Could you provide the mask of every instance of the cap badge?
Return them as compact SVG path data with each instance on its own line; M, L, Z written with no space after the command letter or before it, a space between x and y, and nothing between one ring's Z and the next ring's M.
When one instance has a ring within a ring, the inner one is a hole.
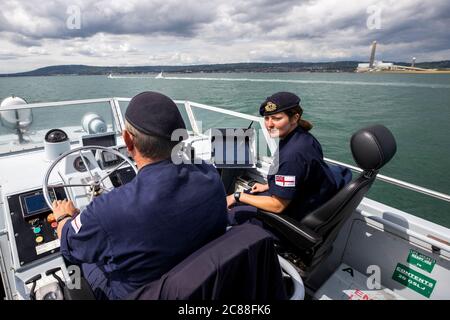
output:
M271 112L276 110L277 109L277 105L272 102L269 101L266 105L265 107L265 111L267 112Z

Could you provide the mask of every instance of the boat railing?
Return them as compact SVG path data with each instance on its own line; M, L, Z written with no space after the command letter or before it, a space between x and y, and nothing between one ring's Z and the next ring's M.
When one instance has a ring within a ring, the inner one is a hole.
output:
M129 102L131 98L116 97L111 98L92 99L37 103L2 107L1 111L13 110L30 108L51 107L107 102L111 106L116 123L120 125L122 130L124 127L124 122L120 106L120 102ZM260 124L261 128L264 128L264 120L260 117L255 116L242 113L185 100L175 100L176 105L183 105L188 116L191 127L195 135L202 135L198 128L197 121L193 108L197 108L228 115L256 122ZM450 202L450 195L423 187L397 179L389 177L384 175L378 174L376 179L394 185L444 201ZM276 143L268 134L266 130L262 130L268 146L272 154L276 151ZM325 161L346 167L356 172L363 172L360 168L341 162L326 158Z
M394 185L407 189L442 200L450 203L450 196L446 194L429 189L410 183L397 179L389 177L384 175L378 174L376 177L377 180L383 181L388 183ZM361 173L363 170L357 167L341 162L326 158L324 158L325 161L331 163L346 167L350 169L355 172Z

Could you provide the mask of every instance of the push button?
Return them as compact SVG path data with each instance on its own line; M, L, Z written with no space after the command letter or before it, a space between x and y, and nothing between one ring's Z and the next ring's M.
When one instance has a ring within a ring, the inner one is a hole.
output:
M52 222L51 225L52 228L56 229L58 225L58 223L56 222Z
M40 236L37 236L35 240L37 244L38 243L39 244L43 242L44 239L43 236L39 235Z
M49 223L51 223L57 220L55 218L54 215L54 213L53 215L52 213L47 216L47 222Z
M39 227L35 227L34 226L33 231L35 234L39 234L41 232L41 228Z

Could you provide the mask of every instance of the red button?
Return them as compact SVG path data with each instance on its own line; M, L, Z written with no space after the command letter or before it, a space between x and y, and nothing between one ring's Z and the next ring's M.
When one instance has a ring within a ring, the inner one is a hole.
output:
M51 225L52 228L56 229L58 225L57 222L52 222Z

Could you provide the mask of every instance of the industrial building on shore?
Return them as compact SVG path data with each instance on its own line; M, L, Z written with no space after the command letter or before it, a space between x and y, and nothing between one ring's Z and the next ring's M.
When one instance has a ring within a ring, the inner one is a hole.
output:
M415 67L415 62L416 58L413 56L411 66L405 66L395 65L394 63L390 62L377 61L375 58L377 42L373 40L370 58L368 63L359 63L357 67L356 72L390 72L397 73L395 72L402 73L407 72L414 73L447 73L450 71L440 71L436 69L428 69Z

